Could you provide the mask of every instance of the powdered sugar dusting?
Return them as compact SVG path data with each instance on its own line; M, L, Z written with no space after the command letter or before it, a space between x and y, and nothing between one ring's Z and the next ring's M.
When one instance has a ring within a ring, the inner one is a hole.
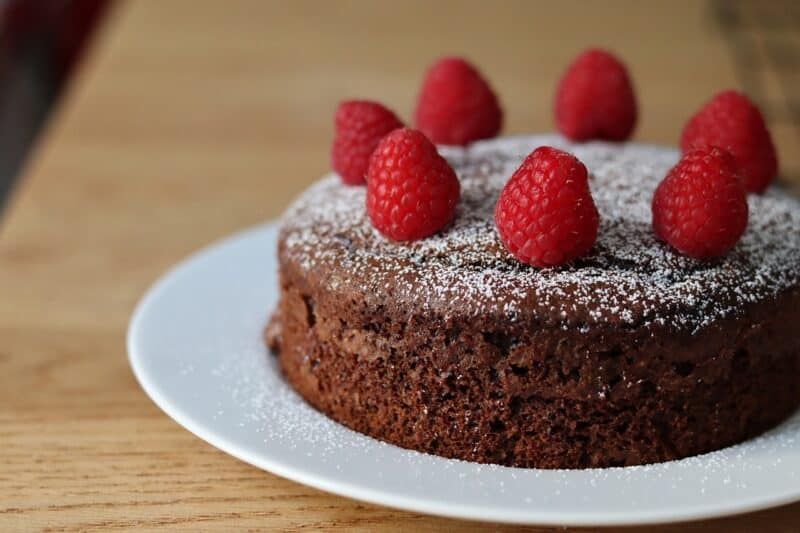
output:
M325 268L330 290L349 289L382 298L390 291L397 301L410 300L444 316L455 313L501 313L513 321L534 312L538 319L571 327L589 328L600 323L632 327L658 323L695 331L720 318L739 312L748 304L768 298L800 283L800 203L775 187L763 195L750 195L750 225L740 241L723 259L705 263L681 255L657 240L652 232L650 204L656 185L678 158L676 150L631 143L617 144L599 142L572 144L557 135L509 138L482 142L465 149L449 147L440 149L458 173L463 193L454 222L438 235L410 243L393 243L379 234L371 225L365 211L365 188L343 186L336 175L328 176L307 190L285 213L283 231L288 257L306 269ZM504 248L494 228L493 211L501 188L526 155L540 144L554 146L573 152L587 167L592 177L590 185L601 219L598 241L589 255L565 267L539 270L519 263Z
M577 470L526 469L448 459L390 445L345 428L311 407L283 380L275 358L265 358L259 341L255 338L249 348L232 350L209 370L215 382L221 384L221 407L228 423L235 423L239 430L258 437L254 440L269 454L283 453L289 462L299 462L325 476L335 476L353 483L374 484L384 491L417 494L421 486L429 488L426 499L481 498L484 505L500 496L503 506L531 508L562 504L572 507L576 505L597 505L598 491L610 490L608 506L651 506L655 493L664 500L685 498L695 504L703 499L731 498L752 493L751 483L763 484L763 478L774 479L777 471L782 478L800 480L800 473L793 469L800 445L800 411L779 426L755 438L733 446L705 454L663 463L636 466ZM429 487L436 483L450 489L438 491Z
M303 483L356 498L418 511L494 521L594 525L688 519L752 509L754 505L777 504L800 498L800 410L780 426L759 437L713 453L672 462L645 466L571 471L511 468L446 459L389 445L351 431L310 407L281 376L277 360L267 353L260 333L279 296L275 250L277 235L271 223L232 238L200 253L166 275L149 293L136 312L129 333L130 358L139 381L155 401L177 421L212 444L255 465Z

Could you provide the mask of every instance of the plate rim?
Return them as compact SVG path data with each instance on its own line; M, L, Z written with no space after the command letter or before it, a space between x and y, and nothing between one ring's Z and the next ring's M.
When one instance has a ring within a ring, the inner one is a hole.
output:
M234 440L205 427L173 403L143 366L143 355L137 341L144 317L163 290L176 281L187 266L211 252L267 231L278 231L280 219L272 219L217 239L187 255L162 273L148 287L135 306L130 318L126 334L127 358L137 382L153 403L177 424L214 448L254 467L295 482L339 496L399 510L457 519L524 525L557 526L641 526L676 523L735 516L785 505L800 501L800 485L796 492L777 496L766 495L736 500L736 504L701 504L680 510L627 512L589 513L565 516L564 511L549 512L540 510L530 513L470 505L427 501L423 498L377 491L321 474L306 471L270 458L262 453L251 452L237 444ZM431 456L437 459L453 461L439 456Z

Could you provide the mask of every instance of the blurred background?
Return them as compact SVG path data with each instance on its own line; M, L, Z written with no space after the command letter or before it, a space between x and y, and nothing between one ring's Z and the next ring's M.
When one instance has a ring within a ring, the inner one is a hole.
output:
M109 0L0 0L0 204L51 109L96 27Z
M114 8L114 0L0 0L0 203L93 37L109 18L126 13L126 27L136 27L139 43L126 50L137 52L125 69L118 69L130 88L142 87L141 98L128 94L130 104L157 105L160 86L171 96L183 92L187 128L201 127L216 135L237 134L262 141L266 152L283 142L324 137L330 133L330 116L338 99L360 96L382 100L408 118L422 70L437 56L447 53L463 54L475 61L498 91L506 111L506 132L551 131L550 94L559 74L569 60L587 45L607 46L627 60L636 83L642 112L636 138L673 144L687 115L715 92L732 85L745 91L763 108L778 143L784 176L797 179L800 169L800 4L794 0L719 0L672 2L627 2L539 3L502 1L490 8L483 2L436 3L298 2L154 2L162 5ZM239 118L252 124L233 126L220 113L236 114L235 108L254 98L262 98L263 114ZM317 172L325 171L326 156L312 143ZM189 108L203 98L218 109ZM180 64L188 52L195 64ZM132 120L131 130L146 127Z

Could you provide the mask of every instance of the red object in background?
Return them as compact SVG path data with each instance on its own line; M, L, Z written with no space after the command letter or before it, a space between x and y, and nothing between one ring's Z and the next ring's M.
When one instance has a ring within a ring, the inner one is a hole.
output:
M625 64L611 53L600 49L588 49L579 55L570 65L558 83L554 105L555 120L560 132L574 141L585 141L595 139L614 141L624 141L630 137L636 125L638 113L635 92Z
M466 60L459 57L443 57L427 70L417 100L415 115L416 127L426 135L435 144L466 145L478 140L496 137L502 128L503 114L497 96L481 72Z
M59 83L64 80L80 55L96 23L108 3L108 0L11 0L0 5L0 56L8 63L27 46L42 44L49 49L50 56L55 81Z
M767 128L760 110L745 94L732 90L726 90L716 95L691 117L684 127L680 141L681 150L685 153L694 148L704 148L717 147L727 150L735 160L737 171L743 180L746 189L751 192L762 193L776 177L778 170L777 154L770 133Z
M371 155L381 139L392 130L403 127L402 122L393 112L381 104L376 102L365 100L349 100L339 104L334 120L336 133L333 146L331 158L334 170L339 173L343 182L352 185L364 185Z
M0 0L0 206L28 151L69 75L82 54L109 1L102 0Z

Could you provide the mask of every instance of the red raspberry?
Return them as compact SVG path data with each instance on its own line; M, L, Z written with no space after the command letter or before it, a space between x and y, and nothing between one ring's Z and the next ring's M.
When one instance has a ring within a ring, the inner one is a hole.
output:
M394 113L379 103L362 100L343 101L339 106L335 116L335 126L336 132L332 152L332 166L340 175L344 183L351 185L364 185L370 157L381 138L394 129L403 127L402 123Z
M502 191L495 212L495 221L501 239L510 252L523 262L539 267L556 266L570 261L583 255L591 249L596 239L599 221L599 216L590 192L586 167L572 155L552 147L542 146L531 153L514 173Z
M382 234L396 241L416 240L426 237L440 230L453 218L460 195L460 185L455 173L446 160L438 154L435 146L419 131L404 128L393 131L381 140L370 161L367 182L367 210L372 223Z
M671 169L655 191L652 206L654 232L661 238L686 255L703 259L723 255L737 242L747 226L748 210L745 191L740 178L736 175L734 159L729 153L718 148L692 150L684 155L675 167Z
M625 65L609 52L597 49L590 49L585 51L575 59L561 79L557 89L555 100L555 120L560 131L567 137L576 141L595 139L622 141L630 137L637 122L637 106L634 91Z
M453 145L466 145L474 141L494 137L499 133L502 123L502 112L495 94L479 72L464 59L455 57L442 58L428 70L419 95L415 114L416 126L435 143Z
M702 107L685 125L681 138L681 147L684 153L694 148L708 148L714 146L726 149L733 155L740 175L743 179L745 188L752 192L762 192L776 176L778 163L774 146L759 109L744 95L731 89L718 94Z

